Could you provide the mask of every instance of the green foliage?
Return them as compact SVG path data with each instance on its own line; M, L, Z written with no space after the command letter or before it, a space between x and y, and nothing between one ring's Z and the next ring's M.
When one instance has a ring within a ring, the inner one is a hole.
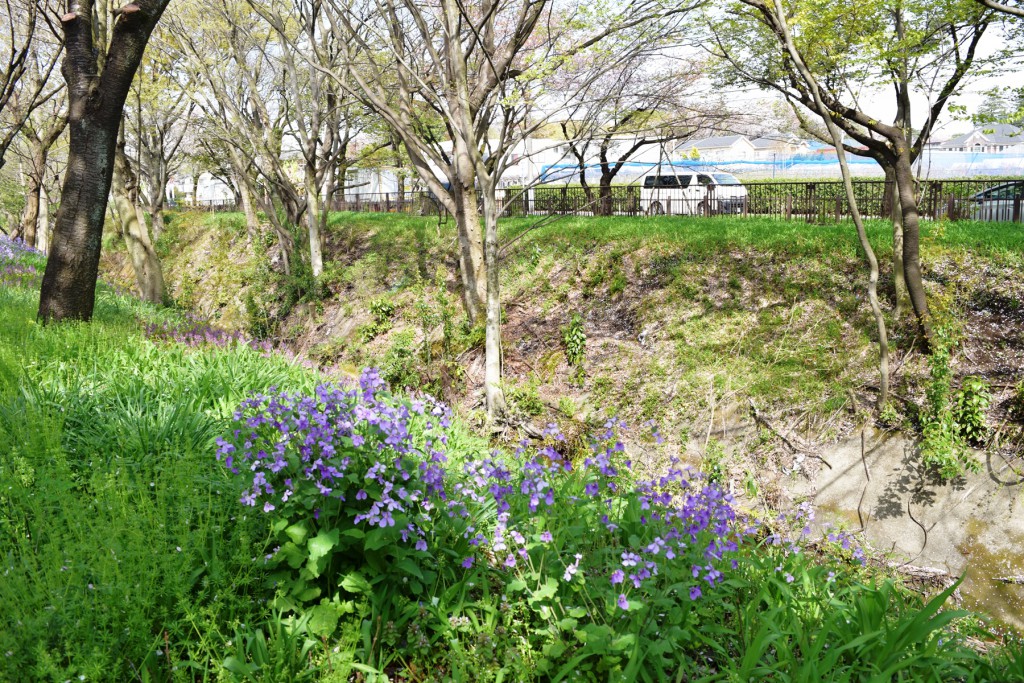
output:
M1024 420L1024 381L1020 381L1015 387L1012 395L1010 409L1015 418L1019 420Z
M369 309L372 319L370 322L360 327L360 333L361 339L365 342L369 342L381 334L391 329L392 323L392 317L396 309L394 304L388 297L380 297L369 302Z
M928 359L931 379L926 388L926 403L921 415L922 438L920 449L923 462L935 470L942 479L947 480L960 476L965 472L980 472L981 464L967 449L967 438L976 438L984 434L984 413L988 406L988 392L983 383L968 382L955 399L951 394L951 371L949 366L954 342L946 328L940 327L935 330L932 352Z
M390 345L382 360L380 369L382 377L389 383L397 387L419 387L421 380L421 373L422 365L416 353L415 334L412 330L405 330L394 335Z
M986 414L992 399L988 384L981 377L967 377L962 381L960 390L956 393L953 416L962 437L971 445L978 446L983 444L988 433L988 428L986 422Z
M701 462L701 471L710 483L723 483L726 474L725 465L726 452L723 444L717 438L709 438Z
M570 366L577 367L581 366L585 360L586 346L586 335L583 328L583 317L578 313L574 313L571 317L569 323L563 330L562 338L565 350L566 359Z
M263 570L252 558L261 553L268 532L259 519L238 510L239 487L210 462L210 450L235 404L255 386L308 386L311 378L288 365L244 348L189 350L171 345L158 346L140 337L136 314L174 316L174 311L155 312L101 288L92 325L35 326L35 295L18 289L0 290L0 449L5 455L0 462L0 557L4 558L4 579L0 584L0 654L0 680L66 681L83 677L91 681L181 680L186 671L197 680L215 680L232 623L257 623L264 617Z
M528 417L536 417L544 412L545 406L539 395L537 380L534 379L524 384L512 383L504 385L505 396L512 411Z

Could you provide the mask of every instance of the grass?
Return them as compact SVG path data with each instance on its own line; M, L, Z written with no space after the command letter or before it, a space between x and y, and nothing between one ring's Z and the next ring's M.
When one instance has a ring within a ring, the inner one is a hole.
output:
M723 399L744 406L748 398L784 417L809 412L809 426L834 424L837 411L851 408L850 395L876 383L872 347L876 333L865 303L866 270L852 223L814 225L766 218L626 217L566 217L534 230L540 217L503 219L501 225L503 252L502 288L506 311L505 340L510 384L535 385L540 400L552 410L564 395L572 399L584 417L613 411L629 419L652 418L674 431L708 419L712 404ZM274 334L308 349L323 362L352 368L368 364L394 366L393 380L427 384L458 404L474 384L436 364L442 354L423 345L421 336L436 325L436 276L439 269L457 309L458 278L453 267L455 232L452 220L395 214L335 213L330 215L323 282L329 296L286 316L295 294L264 297L273 287L252 277L255 256L232 260L227 255L238 249L240 214L215 214L174 221L164 240L170 245L182 231L217 245L199 288L194 256L181 256L168 267L177 274L179 299L193 299L203 291L203 304L224 322L240 326L253 314L240 309L247 291L256 291L260 315L276 321ZM1019 226L978 222L924 223L922 229L922 250L928 294L953 314L988 284L951 282L947 272L969 259L977 273L994 266L1014 272L1024 266L1024 239ZM575 313L583 316L589 343L582 373L566 362L560 332ZM890 301L891 227L886 221L867 221L868 235L882 264L882 302ZM444 337L453 357L471 350L481 336L465 330L457 310L452 335ZM915 334L909 320L896 320L887 304L886 315L894 350L908 351ZM372 301L391 301L397 311L382 334L361 334L373 324ZM340 333L318 334L325 320L354 320ZM924 377L924 369L912 363L905 368L910 385ZM641 382L647 386L642 409L629 388ZM611 392L595 383L598 378L614 379ZM707 388L725 379L717 396ZM295 292L294 284L276 291Z
M389 490L422 493L435 460L414 452L393 459L338 432L332 464L344 469L351 458L378 473L386 466L405 473L388 487L356 470L341 485L356 493L321 519L315 489L308 487L286 506L277 488L278 511L243 506L242 489L255 484L249 467L232 477L216 459L218 435L250 451L265 447L247 432L258 428L230 417L243 396L277 387L308 396L319 377L287 361L239 346L195 349L147 340L141 321L175 313L154 311L103 288L93 323L38 327L34 290L4 286L0 293L0 555L4 575L0 587L0 681L346 681L355 672L365 680L703 680L825 680L1004 681L1024 676L1024 655L1017 644L984 657L967 645L966 636L989 637L969 615L943 610L949 590L927 603L857 562L844 541L829 538L808 546L801 540L807 512L761 527L739 516L722 492L677 471L651 489L631 492L641 475L630 473L615 428L597 437L590 462L546 471L555 451L491 452L461 427L423 427L423 420L398 431L427 453L443 444L452 464L444 476L468 515L450 514L438 499L395 527L374 528L351 517L362 499L383 500ZM672 505L685 499L687 539L670 558L671 517L646 511ZM398 539L407 520L425 528L426 551ZM399 409L365 428L394 429L407 413ZM655 564L659 573L615 583L613 568L639 573ZM784 358L782 344L759 352L795 369L805 360ZM524 553L499 561L499 539L522 545ZM733 308L727 317L738 330L750 325L749 314ZM259 427L272 445L281 438L279 421ZM292 426L303 435L324 423L307 419ZM474 532L491 539L484 547L468 543ZM324 556L341 569L320 574ZM651 376L668 377L667 358ZM532 502L552 491L556 504ZM526 386L525 402L534 403L533 386ZM473 466L476 476L461 476L463 465Z
M6 484L0 495L0 556L5 580L1 581L0 680L183 680L174 670L189 671L188 680L216 680L220 652L233 624L261 619L267 611L260 594L262 576L253 564L253 553L267 537L266 527L237 510L237 488L210 460L211 447L238 402L250 391L272 385L308 387L313 380L309 373L245 349L190 351L178 346L158 346L142 337L139 315L151 320L175 315L156 311L102 287L93 324L71 324L42 328L34 322L37 300L34 291L4 287L0 293L0 478Z

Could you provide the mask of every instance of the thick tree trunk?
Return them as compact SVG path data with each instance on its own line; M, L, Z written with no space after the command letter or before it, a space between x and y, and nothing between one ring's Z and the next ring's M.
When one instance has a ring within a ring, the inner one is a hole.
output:
M484 303L487 297L487 281L484 255L483 232L477 206L477 193L473 187L465 188L455 184L454 191L457 211L455 217L458 232L460 248L460 270L462 279L464 305L471 324L479 321L484 310Z
M68 320L90 320L93 311L104 218L111 181L117 132L117 120L111 125L90 115L71 123L71 141L60 206L55 221L53 240L41 287L39 317L45 322Z
M93 312L103 226L112 176L117 137L126 98L150 35L169 0L141 0L124 6L114 21L110 45L94 45L92 1L76 0L68 3L68 13L61 17L65 35L65 55L62 72L68 85L70 145L60 205L54 229L53 242L42 283L38 316L43 321L90 320Z
M485 372L485 385L486 407L488 418L493 419L503 416L506 411L506 402L502 387L502 366L501 321L499 248L497 222L497 204L492 190L485 193L484 204L486 274Z
M165 228L164 211L163 201L150 206L150 217L152 242L155 244L159 239Z
M931 320L924 288L920 261L919 238L919 217L913 171L905 144L898 152L895 168L895 179L898 190L903 223L903 264L908 294L916 317L920 333L926 347L930 348L932 337Z
M131 187L135 182L122 149L119 150L116 157L111 189L120 224L120 231L125 241L136 276L136 281L140 297L147 302L158 304L163 302L165 290L162 268L146 229L145 216L132 195Z

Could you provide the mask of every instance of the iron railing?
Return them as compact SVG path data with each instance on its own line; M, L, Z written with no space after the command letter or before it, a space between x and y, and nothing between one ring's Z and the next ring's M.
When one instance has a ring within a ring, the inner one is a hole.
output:
M734 188L716 190L713 186L685 197L679 192L652 196L637 185L616 185L602 198L597 187L590 188L589 193L579 186L546 186L524 191L518 187L498 190L498 204L503 216L519 216L561 214L633 216L658 214L671 215L721 215L771 217L815 223L838 222L851 219L850 209L842 183L838 181L753 181L743 183L746 195L738 197ZM969 180L925 180L917 185L918 210L922 218L960 220L1000 220L1018 222L1024 221L1024 179L973 179ZM435 215L443 211L443 205L429 192L354 194L330 202L330 210ZM883 180L860 180L853 183L857 204L862 215L869 218L887 218L891 216L893 199L892 184ZM190 205L179 202L175 208L215 211L238 211L238 207L233 200Z

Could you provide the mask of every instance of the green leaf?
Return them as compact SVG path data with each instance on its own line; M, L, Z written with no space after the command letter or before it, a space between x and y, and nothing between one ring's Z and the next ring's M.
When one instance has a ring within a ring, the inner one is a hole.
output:
M558 584L557 580L553 577L548 576L543 586L537 588L533 593L529 601L532 603L537 601L549 599L555 596L557 592Z
M372 586L362 575L357 572L351 572L343 577L339 585L343 589L351 593L368 593L372 591Z
M298 523L290 526L285 529L285 533L291 540L294 544L301 546L308 536L309 532L304 523Z
M295 569L301 566L306 560L308 556L306 550L289 541L284 544L278 552L278 554L285 559L289 566Z
M340 605L324 600L310 611L311 616L308 625L308 629L312 634L323 637L328 637L332 635L336 629L340 617L342 613Z
M414 561L409 558L404 558L396 563L396 567L417 578L423 580L424 576L420 568Z
M376 528L365 534L364 548L368 551L378 550L393 543L395 538L393 534L389 533L388 529L380 528Z
M223 667L236 676L247 677L256 672L259 667L255 664L247 664L234 656L228 656L223 663Z
M314 537L308 541L307 546L310 560L313 561L325 556L338 544L339 532L336 528L328 532L322 530Z

